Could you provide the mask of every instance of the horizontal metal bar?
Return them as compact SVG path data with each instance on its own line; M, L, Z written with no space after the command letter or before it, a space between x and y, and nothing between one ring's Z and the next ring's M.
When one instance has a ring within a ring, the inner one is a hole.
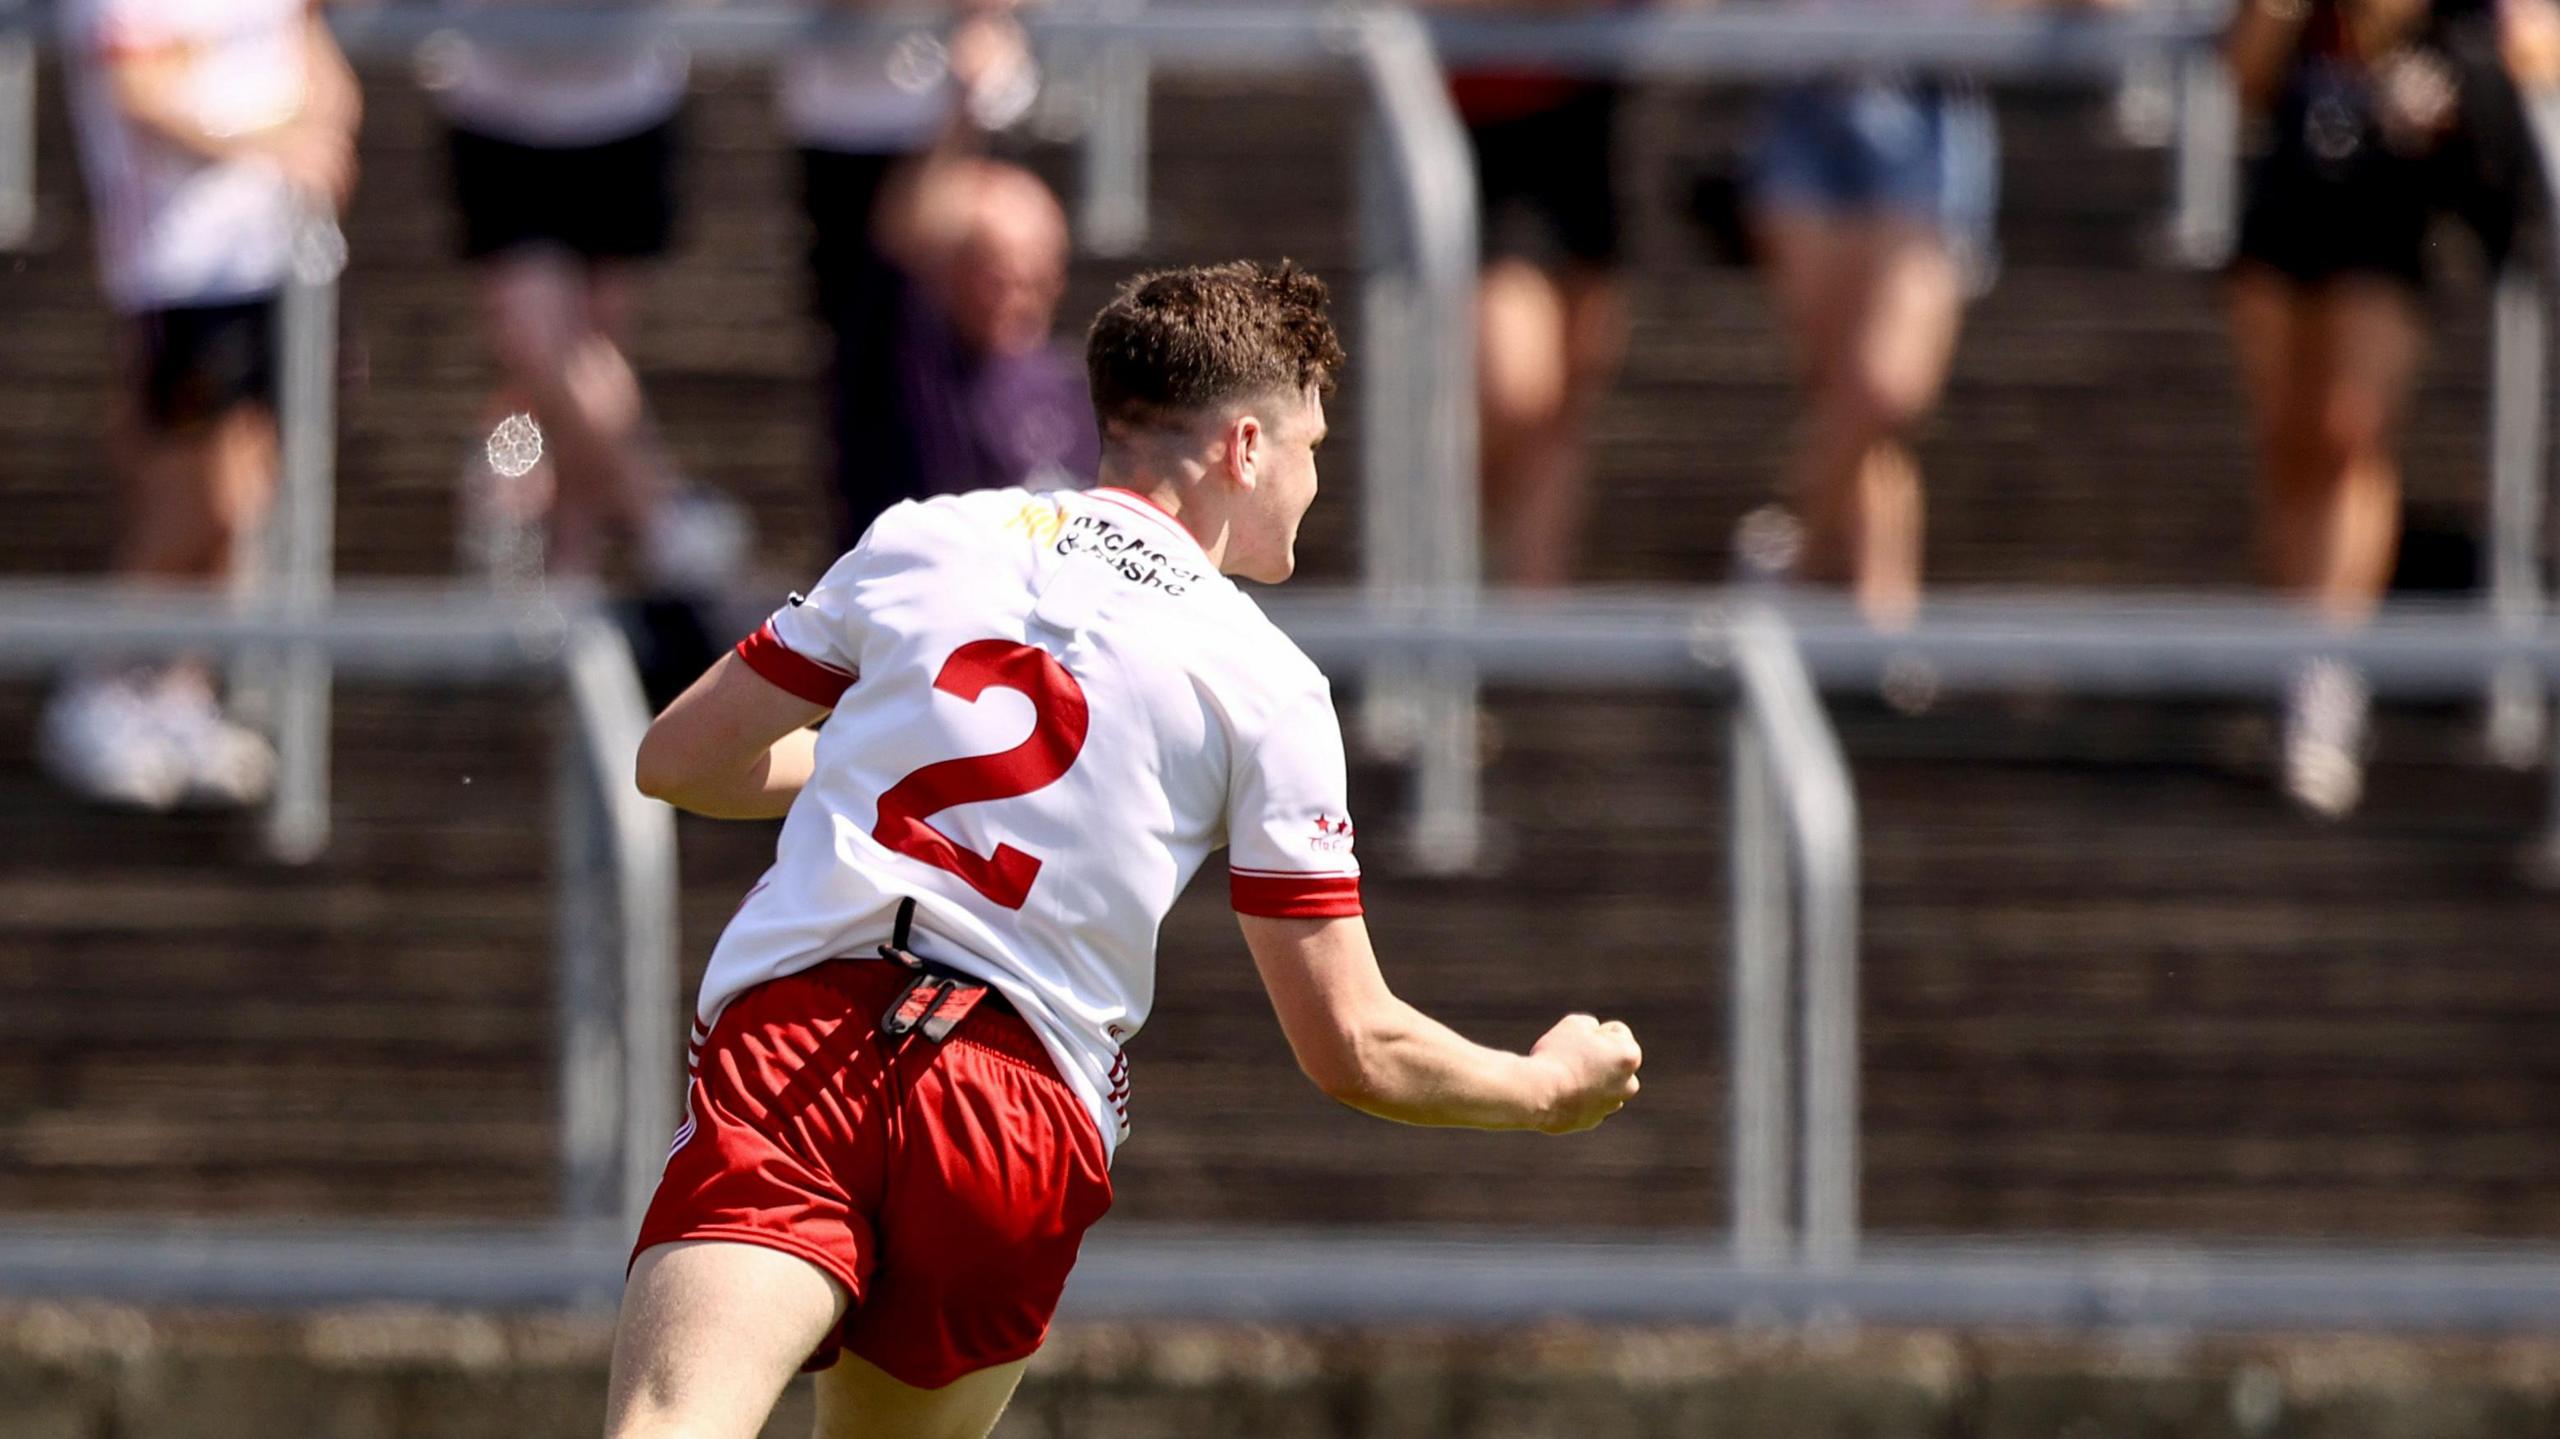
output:
M2546 1328L2560 1322L2560 1254L2546 1248L2503 1250L2191 1249L2167 1245L1867 1244L1854 1266L1830 1271L1739 1266L1721 1245L1614 1239L1578 1243L1545 1236L1452 1237L1330 1232L1255 1235L1103 1232L1088 1242L1062 1312L1078 1318L1182 1317L1260 1322L1533 1322L1550 1318L1635 1322L1818 1322L2087 1327L2265 1328L2445 1332Z
M2388 608L2366 627L2341 631L2272 598L2152 593L1934 594L1908 630L1876 631L1844 600L1799 593L1777 602L1817 682L1831 690L1875 690L1889 678L1925 678L1942 689L2041 687L2071 692L2182 697L2275 694L2306 659L2329 656L2360 667L2379 692L2406 697L2466 696L2499 667L2512 664L2560 683L2560 619L2502 620L2480 605L2408 603ZM1458 656L1493 677L1571 685L1657 682L1686 668L1726 663L1736 604L1748 602L1725 590L1582 591L1566 598L1492 592L1480 599L1421 596L1373 611L1346 593L1277 593L1262 601L1267 612L1323 665L1361 658L1411 661L1434 655Z
M1940 688L2039 686L2078 692L2189 696L2276 693L2304 659L2330 656L2361 667L2378 691L2409 697L2473 694L2487 674L2511 664L2560 683L2560 619L2505 620L2476 605L2401 605L2357 631L2338 631L2273 600L2153 594L1937 595L1909 630L1879 633L1838 600L1797 596L1780 605L1816 680L1831 689L1868 689L1921 665ZM29 674L105 654L234 649L280 643L317 643L352 674L425 677L555 669L571 620L596 612L593 594L569 589L535 603L476 587L373 582L344 586L326 616L299 619L271 604L235 603L212 590L140 590L97 581L0 583L0 673ZM1323 666L1340 669L1367 660L1459 659L1490 677L1561 685L1658 683L1727 663L1734 598L1725 590L1588 591L1565 597L1501 593L1380 605L1351 590L1306 588L1263 596L1263 609Z
M572 47L664 36L707 58L762 60L814 45L892 41L921 29L939 29L951 23L948 11L856 12L839 7L759 5L701 8L524 7L508 9L394 4L332 10L332 25L350 53L394 56L434 34L455 33L537 47ZM1136 16L1056 10L1025 16L1026 25L1042 41L1128 46L1155 60L1203 65L1242 64L1304 68L1345 62L1352 49L1354 17L1346 10L1308 6L1198 6L1148 10Z
M1435 48L1451 66L1536 63L1541 69L1651 77L1787 77L1848 68L1900 68L1985 77L2113 79L2134 55L2207 43L2218 28L2209 17L2138 12L2113 16L2045 13L1909 14L1885 10L1821 11L1774 5L1739 5L1708 10L1545 17L1427 16ZM394 57L434 34L451 32L536 47L568 47L663 36L709 58L762 59L810 45L888 38L949 22L932 10L870 12L765 3L721 7L570 5L495 7L394 3L330 9L329 16L345 48L362 55ZM1042 39L1128 45L1164 62L1302 67L1337 62L1349 55L1360 11L1354 6L1193 4L1153 7L1134 17L1060 7L1025 16L1028 27ZM0 30L43 24L43 16L0 9Z
M144 587L99 581L0 583L0 674L40 674L71 663L183 651L226 652L284 644L317 646L345 672L376 677L454 678L555 672L572 624L598 614L592 594L564 588L555 597L538 600L492 594L486 587L373 583L341 586L324 614L299 614L284 596L239 600L222 590L178 586Z
M1913 12L1880 7L1824 9L1773 4L1734 4L1712 9L1560 16L1431 15L1435 49L1451 67L1534 62L1542 69L1655 78L1714 77L1781 78L1845 69L1894 68L1990 78L2077 77L2114 82L2128 61L2146 53L2210 43L2220 24L2207 18L2142 11L2105 15L2023 10L1979 13Z
M1744 1265L1707 1240L1493 1231L1209 1229L1107 1224L1087 1241L1061 1311L1067 1320L1188 1319L1283 1323L1526 1323L1561 1317L1628 1322L1831 1322L2461 1333L2560 1328L2560 1248L2441 1247L2187 1246L2149 1242L2017 1243L1870 1240L1853 1267L1831 1273ZM610 1306L619 1296L628 1240L602 1227L78 1227L23 1223L0 1228L0 1294L285 1308L363 1301L504 1305Z

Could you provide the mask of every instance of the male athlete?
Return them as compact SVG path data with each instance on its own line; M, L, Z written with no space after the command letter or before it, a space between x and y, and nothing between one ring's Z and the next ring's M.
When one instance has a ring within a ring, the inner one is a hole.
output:
M637 781L648 794L713 817L786 816L774 863L718 941L699 1000L686 1119L638 1239L612 1364L611 1438L752 1436L795 1370L817 1369L818 1436L979 1439L992 1428L1044 1334L1083 1234L1112 1201L1107 1162L1126 1129L1125 1042L1148 1016L1157 925L1208 853L1224 845L1243 934L1302 1069L1328 1094L1372 1114L1415 1124L1569 1132L1592 1127L1636 1093L1640 1052L1625 1025L1568 1015L1525 1056L1473 1045L1389 993L1363 926L1338 724L1323 677L1228 578L1286 580L1326 429L1322 398L1341 359L1320 280L1291 268L1238 263L1141 276L1100 312L1087 347L1105 487L1088 492L985 491L893 507L835 567L669 706L641 746Z

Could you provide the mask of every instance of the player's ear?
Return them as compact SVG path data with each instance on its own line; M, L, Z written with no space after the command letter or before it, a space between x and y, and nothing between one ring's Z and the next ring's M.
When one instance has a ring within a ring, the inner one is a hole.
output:
M1227 447L1230 474L1240 489L1249 490L1254 487L1268 438L1258 417L1246 412L1230 422Z

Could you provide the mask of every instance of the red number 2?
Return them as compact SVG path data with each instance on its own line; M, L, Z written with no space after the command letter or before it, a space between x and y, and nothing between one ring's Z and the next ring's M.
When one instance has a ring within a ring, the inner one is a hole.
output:
M989 687L1012 690L1030 698L1036 715L1031 733L1012 749L931 763L908 774L880 796L872 837L888 848L956 874L989 900L1008 909L1021 909L1043 862L1008 844L999 843L990 857L965 849L926 822L928 817L954 806L1026 795L1057 781L1075 761L1087 736L1090 710L1075 677L1044 650L990 638L963 645L950 656L937 675L933 687L974 704Z

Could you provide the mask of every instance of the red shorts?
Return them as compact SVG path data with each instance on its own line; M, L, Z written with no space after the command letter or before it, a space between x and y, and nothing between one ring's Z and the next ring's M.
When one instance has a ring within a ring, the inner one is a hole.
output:
M633 1252L684 1239L747 1242L793 1254L829 1272L851 1296L843 1322L805 1366L825 1369L847 1350L910 1386L937 1389L973 1371L1027 1357L1040 1346L1086 1230L1113 1199L1103 1145L1090 1115L1023 1019L984 1003L937 1046L918 1034L884 1042L876 1023L909 976L890 962L838 960L757 986L734 999L693 1053L687 1115Z

